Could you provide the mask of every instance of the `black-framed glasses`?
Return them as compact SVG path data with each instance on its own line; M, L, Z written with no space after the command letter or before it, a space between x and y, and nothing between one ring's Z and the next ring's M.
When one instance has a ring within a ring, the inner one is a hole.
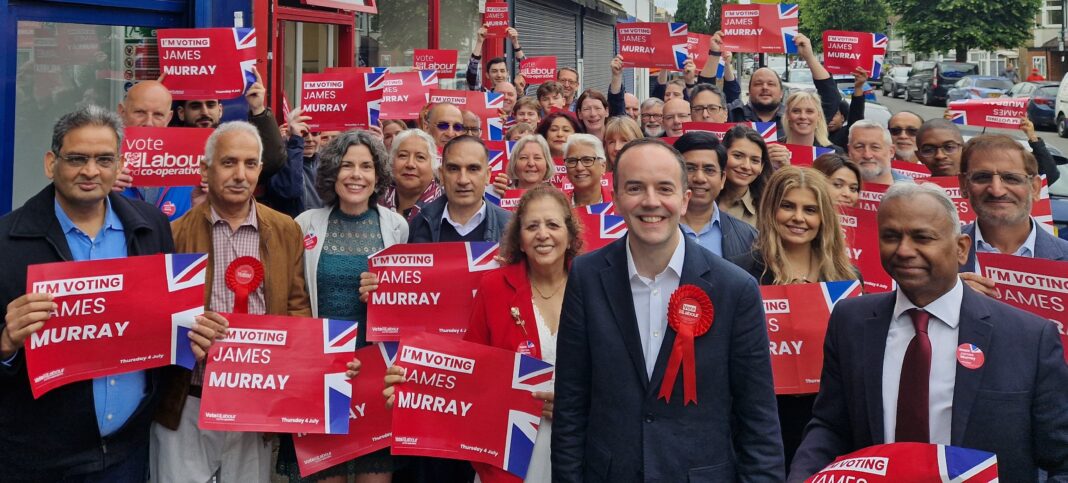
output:
M897 136L904 132L908 135L914 137L918 134L918 128L914 128L910 127L906 128L900 127L890 127L888 130L892 136Z
M92 159L99 168L109 169L115 166L118 160L118 156L111 154L104 154L91 156L77 153L66 155L54 151L55 156L70 166L80 168L86 166Z
M721 173L718 166L711 164L705 165L700 167L694 164L687 163L685 167L687 174L695 174L699 171L703 173L706 177L718 177Z
M660 114L641 114L640 117L643 120L660 120L664 117Z
M1034 175L1019 173L997 173L985 171L976 171L965 174L969 183L979 186L985 186L991 184L995 176L1000 178L1002 183L1008 186L1023 186L1030 182Z
M695 105L691 107L691 113L698 115L702 115L706 110L709 114L713 115L725 109L723 106L717 105Z
M581 163L583 167L592 167L594 163L604 158L592 156L585 156L581 157L569 157L564 159L565 167L576 167L578 163Z
M929 157L934 156L940 150L948 156L957 153L963 146L962 144L950 141L941 145L924 145L919 148L917 152L920 156Z
M438 122L435 126L439 131L446 131L450 130L457 132L466 132L466 127L461 123Z

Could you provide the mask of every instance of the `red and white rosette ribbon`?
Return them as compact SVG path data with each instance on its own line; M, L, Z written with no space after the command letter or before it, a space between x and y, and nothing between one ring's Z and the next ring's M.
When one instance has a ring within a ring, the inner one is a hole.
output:
M671 394L680 370L683 371L685 404L697 403L694 339L706 333L711 327L714 314L714 307L708 295L696 285L682 285L671 296L668 307L668 324L676 333L675 339L658 397L670 402Z
M257 289L264 279L264 267L258 259L248 256L244 256L236 259L226 268L225 281L226 285L235 295L234 305L232 311L234 313L248 313L248 299L250 294Z

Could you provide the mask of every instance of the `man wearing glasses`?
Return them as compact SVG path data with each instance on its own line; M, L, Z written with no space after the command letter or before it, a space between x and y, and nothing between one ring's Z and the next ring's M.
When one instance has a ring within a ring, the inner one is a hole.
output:
M960 173L961 151L964 145L963 139L958 127L953 123L945 119L932 119L925 122L918 131L916 137L918 148L916 152L918 160L930 170L933 176L956 176Z
M691 110L689 102L680 98L674 98L664 103L663 112L662 122L664 130L663 136L668 137L677 137L683 135L683 123L691 122Z
M481 119L473 111L462 111L463 121L463 134L477 137L481 136L482 129L481 128Z
M430 109L427 115L427 122L428 132L434 139L439 150L443 148L450 140L464 134L466 130L463 113L458 107L450 103L439 103Z
M660 99L650 97L641 104L640 113L640 123L643 133L647 137L660 137L663 133L663 128L662 126L664 102Z
M696 122L706 122L723 123L727 122L727 111L725 108L723 92L717 87L711 84L702 83L696 85L691 92L690 99L692 120Z
M895 155L894 160L898 160L915 163L919 162L916 156L917 144L917 136L920 128L923 123L923 119L918 115L910 111L902 111L893 115L888 122L888 129L891 135L895 148Z
M569 110L575 112L575 102L576 96L579 86L579 76L577 70L567 67L558 68L557 81L563 88L565 100Z
M729 259L750 252L756 236L756 230L749 224L741 221L718 209L716 201L723 187L725 179L726 149L713 133L697 131L684 134L673 145L683 156L691 195L686 212L681 216L680 225L683 233L706 249L719 256Z

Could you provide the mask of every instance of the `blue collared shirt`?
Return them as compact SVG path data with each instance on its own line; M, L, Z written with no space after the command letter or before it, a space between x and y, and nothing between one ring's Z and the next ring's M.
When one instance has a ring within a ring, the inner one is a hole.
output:
M709 223L705 225L700 233L696 232L685 223L679 223L684 234L696 240L700 246L721 257L723 256L722 246L723 238L723 234L720 219L720 211L714 202L713 205L714 211Z
M1031 228L1028 236L1025 241L1012 255L1024 257L1034 258L1036 238L1038 228L1032 217L1030 220ZM976 253L1001 253L997 248L985 241L977 221L975 224L975 236L974 249ZM975 273L982 273L979 264L978 257L976 257L975 266Z
M93 380L94 405L101 436L107 436L122 427L138 407L145 394L146 380L144 370L129 373L97 378ZM104 224L95 238L91 238L77 227L56 201L55 212L71 252L74 261L122 258L127 256L126 236L121 221L112 209L109 199L105 199L106 209Z

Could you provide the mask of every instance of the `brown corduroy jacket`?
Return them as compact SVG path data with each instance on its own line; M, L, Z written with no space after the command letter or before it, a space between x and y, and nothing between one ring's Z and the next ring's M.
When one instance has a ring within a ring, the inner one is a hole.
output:
M260 241L260 259L263 263L265 276L263 284L267 314L311 317L311 312L304 279L304 255L303 236L299 227L293 219L257 202L256 212ZM209 253L205 288L205 307L210 306L213 271L212 226L209 202L203 202L173 222L172 227L176 253ZM178 428L182 409L188 396L192 372L176 366L170 366L163 385L163 399L155 420L165 427L174 430Z

